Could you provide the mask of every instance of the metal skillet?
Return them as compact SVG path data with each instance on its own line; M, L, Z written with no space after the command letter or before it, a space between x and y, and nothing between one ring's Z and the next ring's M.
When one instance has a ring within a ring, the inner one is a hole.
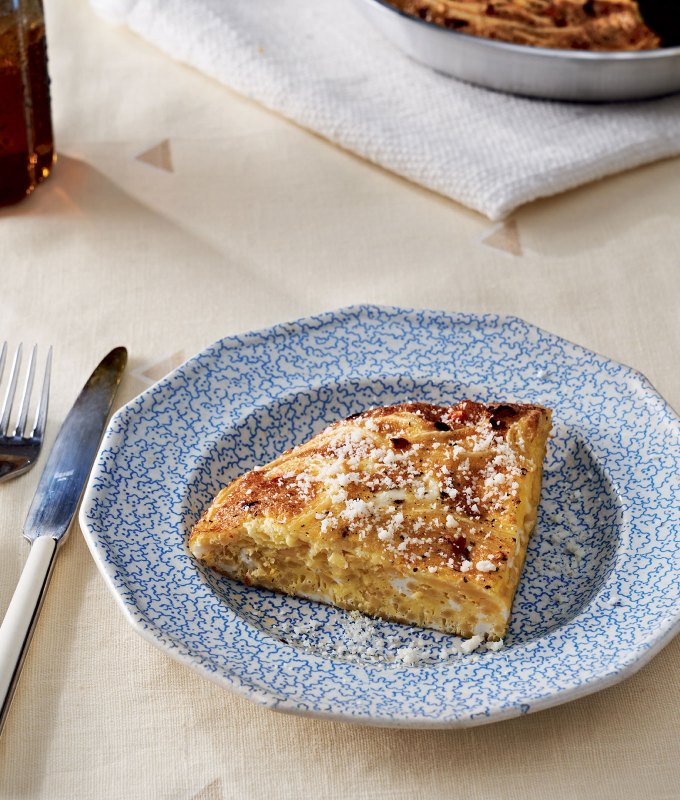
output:
M440 72L470 83L515 94L549 99L585 102L631 101L661 96L680 91L680 46L633 52L592 52L551 49L511 44L469 35L409 16L382 0L351 0L369 21L394 45L415 60Z

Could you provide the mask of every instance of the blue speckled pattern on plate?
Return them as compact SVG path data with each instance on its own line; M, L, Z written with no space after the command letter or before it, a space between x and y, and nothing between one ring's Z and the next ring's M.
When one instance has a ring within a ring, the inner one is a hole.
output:
M116 413L106 434L83 503L80 520L94 558L133 626L149 641L206 676L256 702L280 710L370 724L445 727L470 725L525 713L578 697L620 680L642 665L675 634L680 618L678 471L680 431L676 416L640 374L514 318L360 306L218 341ZM378 621L371 628L382 644L377 650L352 647L351 623L345 613L317 603L242 586L200 567L187 552L187 532L219 488L237 476L315 434L329 423L370 406L410 400L447 404L465 398L542 403L554 409L554 431L547 457L539 521L530 545L504 649L494 652L481 648L468 656L447 652L447 635ZM399 656L417 651L415 664Z

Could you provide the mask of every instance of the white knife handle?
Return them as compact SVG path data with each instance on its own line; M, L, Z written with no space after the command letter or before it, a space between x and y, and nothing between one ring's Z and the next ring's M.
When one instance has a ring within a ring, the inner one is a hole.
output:
M0 629L0 734L3 728L7 715L50 579L59 543L51 537L43 536L35 539Z

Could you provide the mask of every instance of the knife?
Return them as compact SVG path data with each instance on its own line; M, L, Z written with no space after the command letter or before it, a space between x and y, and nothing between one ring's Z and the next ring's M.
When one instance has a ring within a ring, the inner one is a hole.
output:
M0 629L0 734L5 721L47 589L58 550L65 540L97 452L107 419L127 361L127 351L123 346L111 351L96 368L82 390L59 431L39 482L24 527L23 535L31 544L29 555Z

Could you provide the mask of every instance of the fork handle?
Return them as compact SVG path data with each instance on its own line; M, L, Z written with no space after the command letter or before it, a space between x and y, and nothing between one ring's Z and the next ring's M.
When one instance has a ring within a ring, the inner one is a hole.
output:
M58 541L48 536L42 536L35 539L0 629L0 734L3 728L48 586L55 561L58 548Z

